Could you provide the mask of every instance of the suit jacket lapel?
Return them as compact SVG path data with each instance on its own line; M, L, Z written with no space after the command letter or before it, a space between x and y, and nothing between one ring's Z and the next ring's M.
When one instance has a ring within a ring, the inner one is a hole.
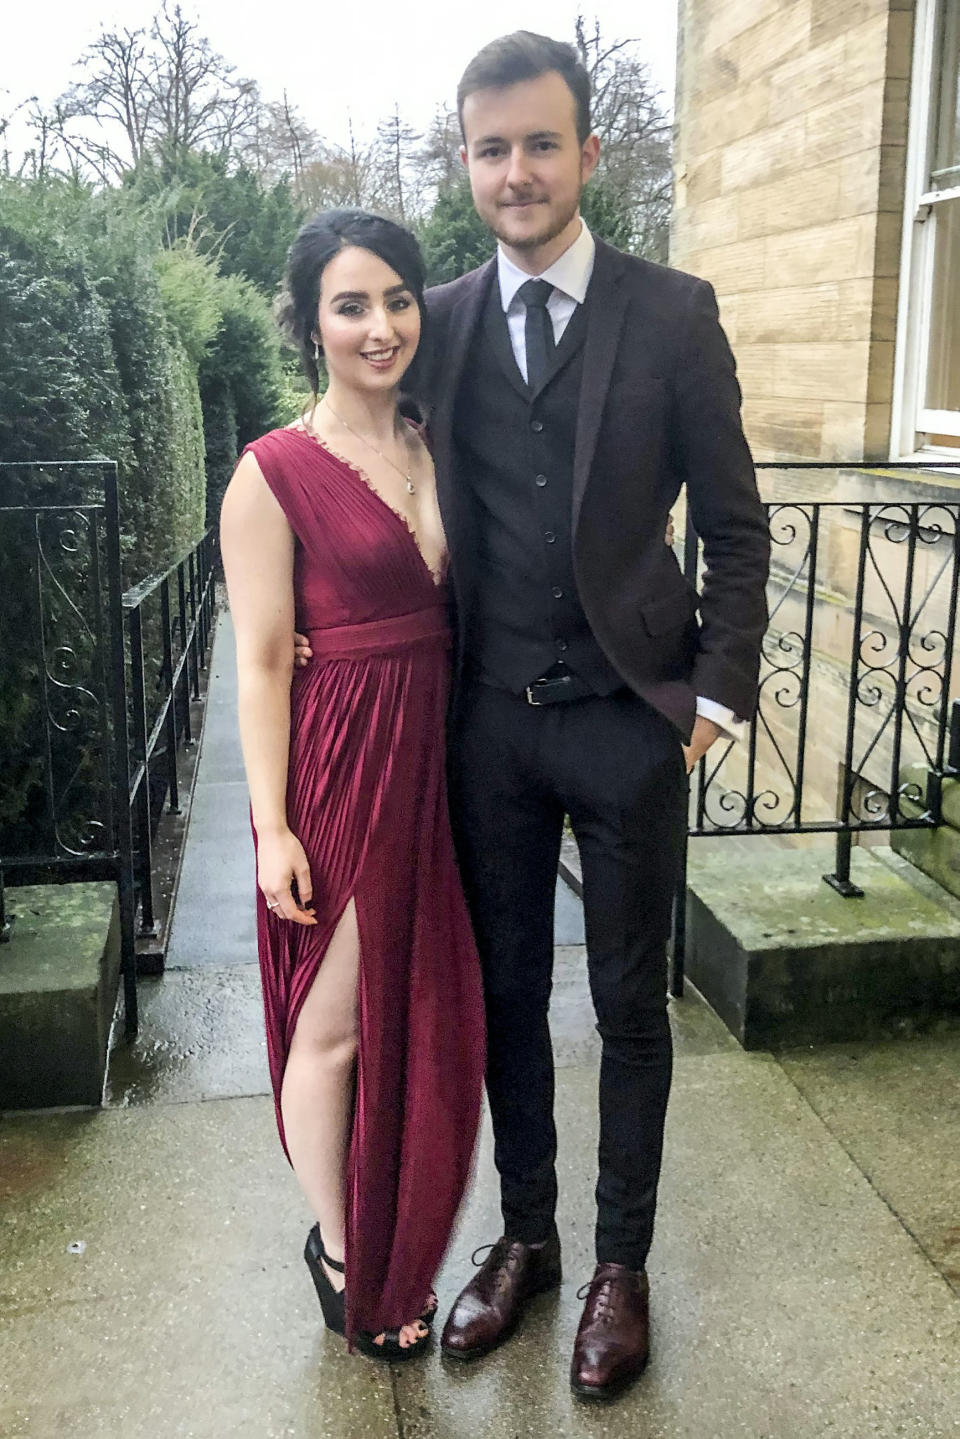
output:
M507 320L500 301L499 288L495 281L489 287L484 313L484 330L505 376L513 388L526 400L529 395L528 388L518 367L511 342Z
M542 384L532 391L524 392L534 399L567 362L583 342L586 326L586 305L578 305L570 318L547 368Z
M470 277L471 282L453 306L447 324L446 347L439 357L438 399L429 426L436 471L438 497L445 524L450 531L454 528L456 499L458 488L453 471L453 411L469 347L475 336L490 285L496 274L496 256Z
M575 530L596 447L602 415L625 315L625 305L619 302L618 290L624 267L617 251L598 240L594 268L588 292L584 365L578 408L573 477L573 525Z

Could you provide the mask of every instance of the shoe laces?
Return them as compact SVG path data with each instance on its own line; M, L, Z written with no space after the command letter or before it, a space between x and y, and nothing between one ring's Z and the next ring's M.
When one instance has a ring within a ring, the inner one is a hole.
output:
M607 1275L599 1281L595 1278L585 1283L577 1292L577 1300L585 1300L589 1294L593 1296L592 1313L592 1321L607 1325L616 1319L618 1307L618 1290L623 1282L618 1276Z
M495 1242L479 1246L472 1254L471 1261L475 1266L487 1269L491 1274L496 1271L494 1293L503 1293L510 1287L510 1274L518 1267L521 1257L521 1250L504 1236ZM477 1257L487 1251L482 1259Z
M477 1267L485 1265L489 1262L498 1265L504 1265L509 1268L515 1268L520 1256L516 1251L515 1244L508 1240L505 1236L501 1236L497 1241L479 1246L473 1253L470 1261ZM478 1258L483 1252L487 1251L482 1258Z

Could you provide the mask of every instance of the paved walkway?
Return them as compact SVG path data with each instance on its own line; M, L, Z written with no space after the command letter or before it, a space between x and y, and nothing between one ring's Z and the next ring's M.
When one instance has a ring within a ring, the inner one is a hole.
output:
M116 1050L105 1110L6 1117L0 1127L0 1434L6 1439L235 1439L509 1439L617 1436L630 1439L861 1439L871 1435L942 1439L960 1434L960 1035L955 1031L885 1044L836 1046L784 1055L745 1054L694 995L671 1008L678 1049L658 1229L650 1265L655 1351L644 1381L612 1408L588 1409L570 1396L566 1371L579 1311L576 1289L590 1275L597 1052L586 989L579 904L558 890L558 948L553 1020L557 1052L564 1288L541 1301L510 1345L472 1367L448 1368L436 1357L393 1371L347 1355L324 1331L300 1251L308 1216L276 1141L267 1082L252 931L252 857L234 718L232 640L228 616L217 633L207 725L168 974L143 986L143 1032L133 1051ZM444 1310L470 1270L470 1251L499 1231L489 1132L484 1131L474 1185L438 1287Z

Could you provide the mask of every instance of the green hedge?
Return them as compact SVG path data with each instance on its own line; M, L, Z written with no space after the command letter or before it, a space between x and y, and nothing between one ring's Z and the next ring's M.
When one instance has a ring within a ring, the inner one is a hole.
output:
M221 376L209 378L201 390L204 429L207 488L206 499L207 511L211 524L216 520L227 484L233 472L239 448L238 443L235 399L228 381Z
M219 276L216 261L181 244L165 252L160 210L127 189L97 193L65 181L30 182L0 177L0 459L7 461L110 458L118 462L124 580L130 585L162 570L198 541L207 523L208 480L218 499L235 462L237 447L276 423L281 384L279 346L266 297L240 276ZM32 598L37 584L30 536L10 520L4 526L3 591L0 604L0 854L23 850L42 805L38 670ZM77 810L92 810L84 734L77 734ZM82 586L85 576L82 562L58 556L67 585ZM52 490L33 477L32 494L52 502Z
M77 205L68 194L62 207L38 190L8 182L0 184L0 457L6 460L81 459L104 454L127 465L132 457L125 403L111 337L109 304L98 284L97 269L72 223Z

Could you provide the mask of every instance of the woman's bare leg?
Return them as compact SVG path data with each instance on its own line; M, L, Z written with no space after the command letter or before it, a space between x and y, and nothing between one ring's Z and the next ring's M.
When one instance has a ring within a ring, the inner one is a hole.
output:
M331 1258L343 1262L345 1242L345 1182L353 1103L358 1032L357 990L359 962L359 937L355 905L352 897L339 921L299 1015L287 1059L281 1090L281 1109L287 1148L296 1176L319 1225L325 1249ZM408 1346L424 1331L418 1322L401 1329L401 1343ZM343 1289L344 1276L323 1266L335 1288Z
M320 1227L326 1249L333 1259L344 1260L345 1172L353 1098L357 1037L357 994L359 943L355 906L351 898L338 923L312 985L302 1005L287 1058L281 1091L281 1108L288 1151L297 1178ZM339 1288L343 1280L332 1276Z

